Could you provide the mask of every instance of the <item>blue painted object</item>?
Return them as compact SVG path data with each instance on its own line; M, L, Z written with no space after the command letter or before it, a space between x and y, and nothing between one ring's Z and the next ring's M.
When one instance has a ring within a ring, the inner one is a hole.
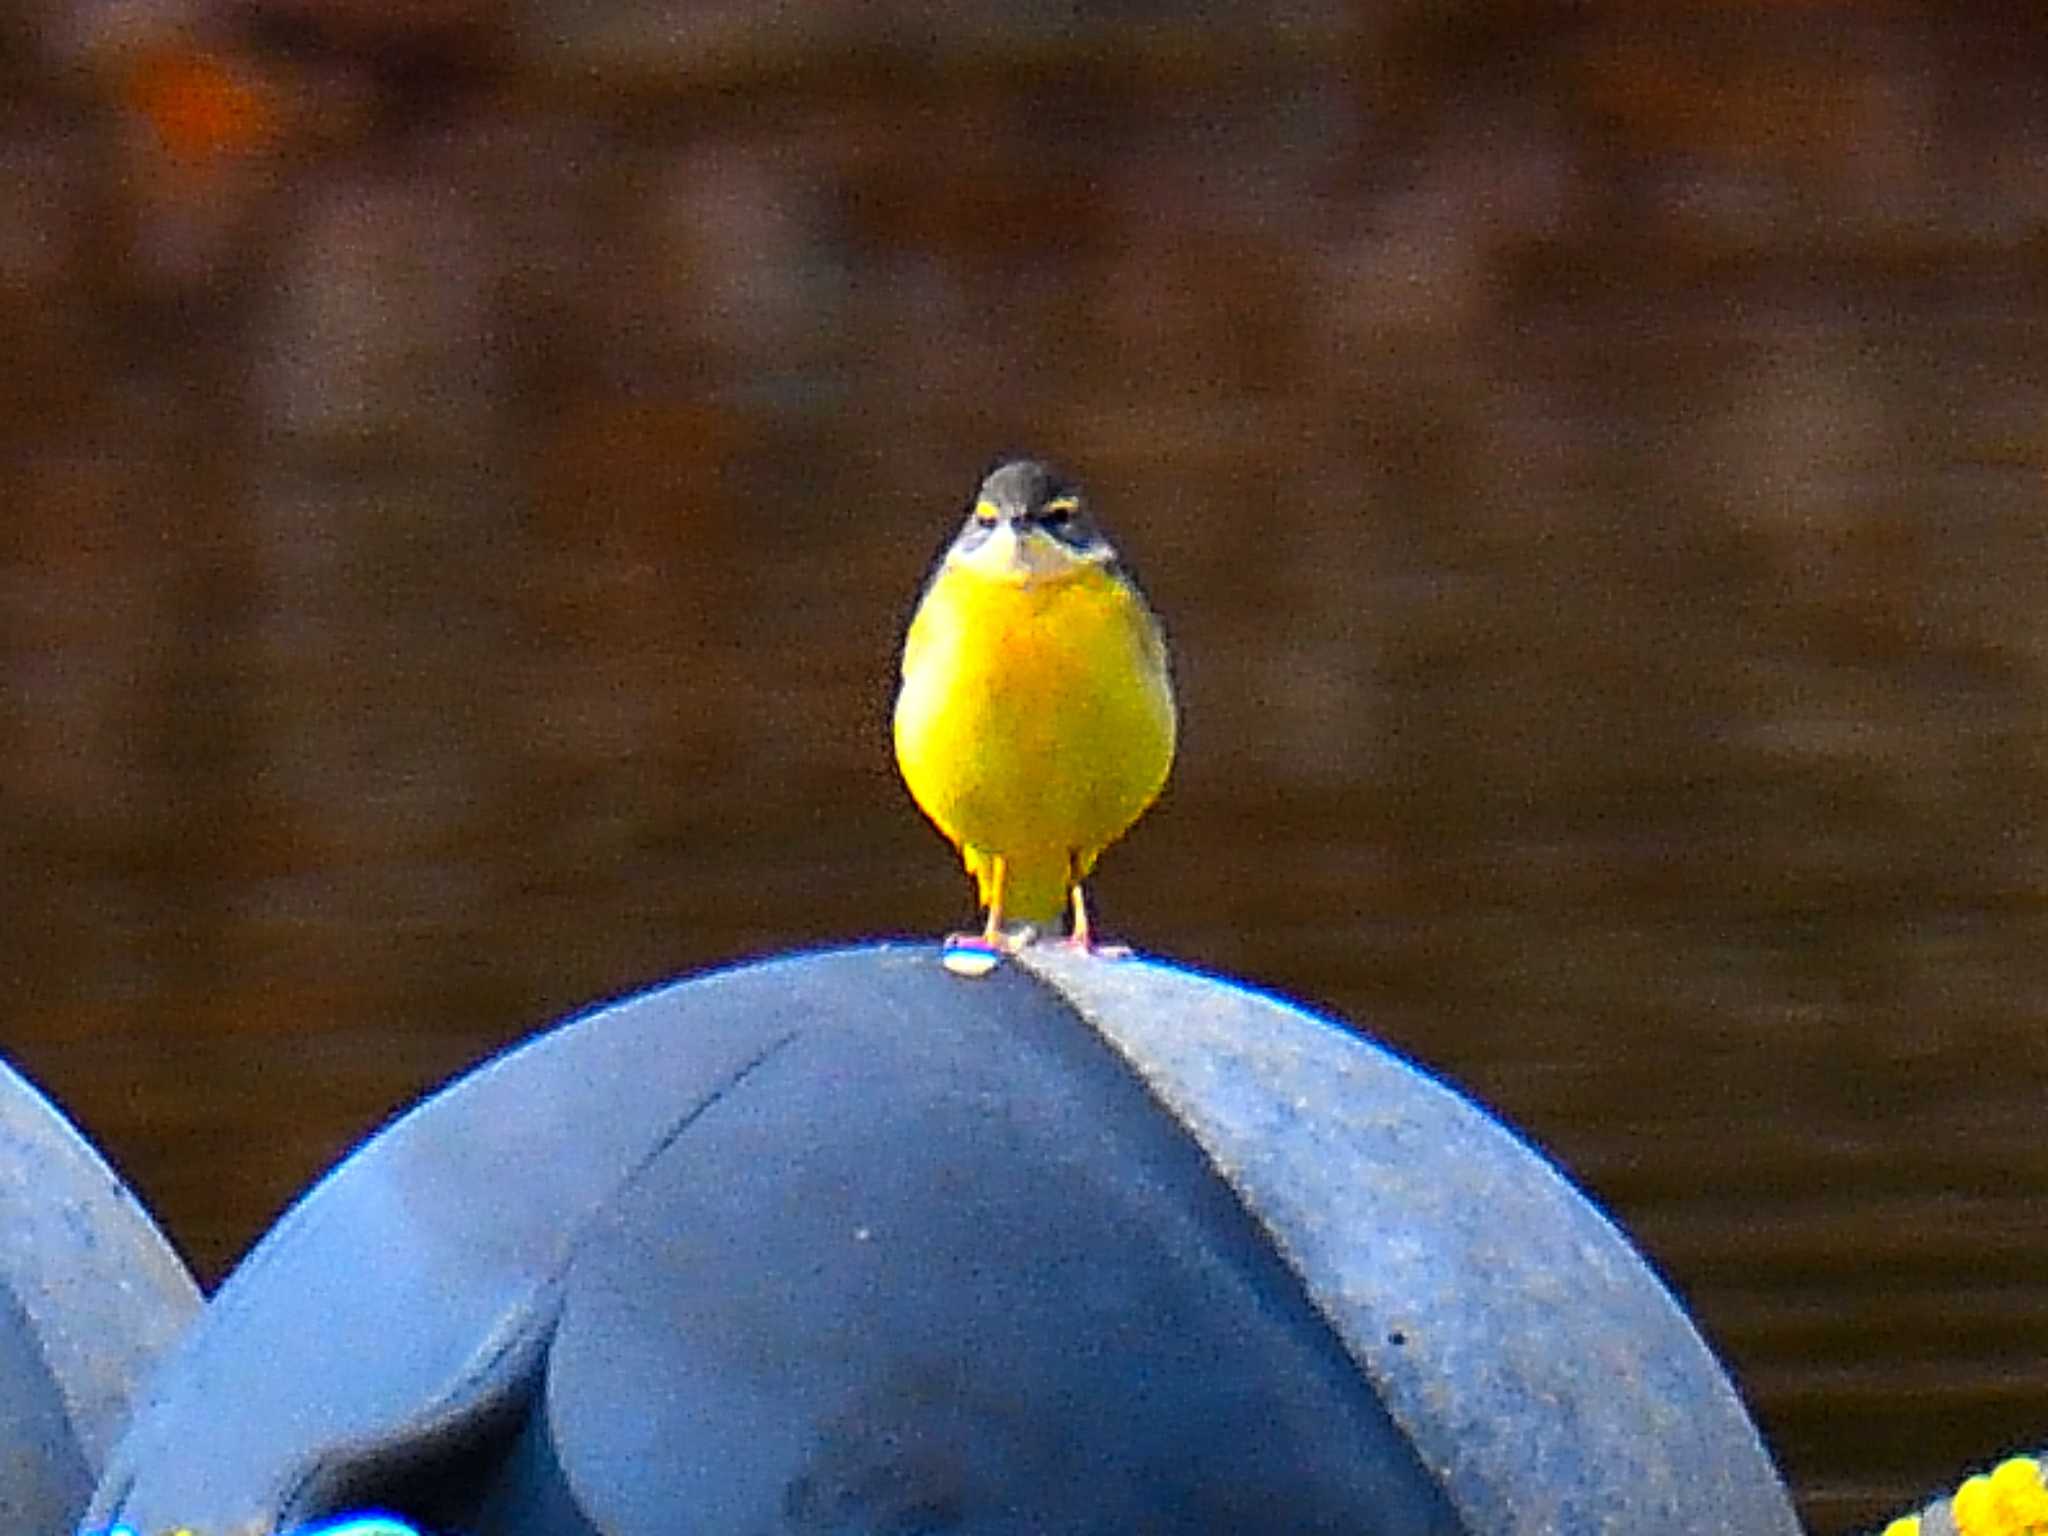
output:
M948 975L934 946L884 946L782 959L679 983L594 1011L490 1064L389 1127L314 1189L233 1275L166 1370L109 1467L92 1515L147 1531L278 1529L379 1509L437 1536L638 1536L642 1533L1236 1533L1797 1532L1788 1502L1731 1388L1680 1312L1614 1229L1508 1132L1421 1074L1331 1024L1239 987L1162 965L1040 951L979 981Z
M67 1531L83 1511L141 1377L197 1314L201 1301L192 1279L139 1204L67 1120L21 1077L0 1064L0 1532L46 1533Z
M408 1523L378 1516L366 1516L292 1531L288 1536L420 1536ZM85 1536L144 1536L133 1527L123 1524L98 1532L88 1532Z

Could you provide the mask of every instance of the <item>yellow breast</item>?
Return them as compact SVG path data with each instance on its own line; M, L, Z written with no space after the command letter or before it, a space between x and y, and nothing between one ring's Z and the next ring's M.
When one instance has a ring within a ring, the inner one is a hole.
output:
M1098 853L1136 820L1164 786L1173 756L1176 722L1164 648L1155 621L1136 590L1099 565L1081 565L1057 579L1018 583L954 566L943 567L925 594L908 634L894 725L898 762L914 799L980 875L987 854L1010 862L1009 909L1020 919L1042 921L1059 914L1071 870L1084 875Z

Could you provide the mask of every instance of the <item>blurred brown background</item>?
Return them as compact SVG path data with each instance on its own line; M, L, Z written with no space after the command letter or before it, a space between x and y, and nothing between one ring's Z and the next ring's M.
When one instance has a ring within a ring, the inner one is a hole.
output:
M1191 4L750 7L641 0L27 0L0 20L0 1046L97 1136L209 1280L350 1143L448 1074L572 1008L676 973L781 948L941 930L970 916L965 878L896 785L885 733L896 639L928 560L993 452L1032 447L1081 473L1171 625L1187 719L1177 782L1099 881L1106 925L1142 945L1327 1006L1465 1085L1546 1146L1633 1230L1732 1365L1818 1531L1845 1530L2048 1431L2048 1031L2048 38L2031 5L1301 1L1209 19Z

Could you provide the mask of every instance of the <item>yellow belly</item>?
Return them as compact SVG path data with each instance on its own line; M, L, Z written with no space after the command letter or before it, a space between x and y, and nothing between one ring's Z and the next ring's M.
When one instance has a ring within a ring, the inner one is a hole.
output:
M1163 788L1175 748L1175 715L1162 644L1139 594L1091 565L1063 579L1024 585L947 567L935 578L911 624L894 724L896 757L917 804L959 849L987 904L994 856L1007 861L1005 904L1009 917L1042 924L1058 919L1071 881L1086 874L1101 851L1137 819Z

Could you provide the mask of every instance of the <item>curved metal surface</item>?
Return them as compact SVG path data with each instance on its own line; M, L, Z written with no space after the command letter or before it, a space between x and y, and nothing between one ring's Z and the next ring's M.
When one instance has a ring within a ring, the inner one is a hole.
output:
M143 1377L200 1310L200 1297L192 1278L139 1203L67 1119L22 1077L0 1063L0 1333L0 1530L57 1531L75 1522Z
M722 1532L1292 1531L1795 1530L1781 1490L1720 1370L1626 1242L1538 1158L1455 1094L1336 1027L1235 986L1162 966L1046 956L971 983L946 974L932 946L883 946L778 959L662 988L598 1009L498 1059L398 1120L314 1189L229 1280L118 1451L94 1507L99 1522L223 1531L316 1520L358 1507L496 1536Z

